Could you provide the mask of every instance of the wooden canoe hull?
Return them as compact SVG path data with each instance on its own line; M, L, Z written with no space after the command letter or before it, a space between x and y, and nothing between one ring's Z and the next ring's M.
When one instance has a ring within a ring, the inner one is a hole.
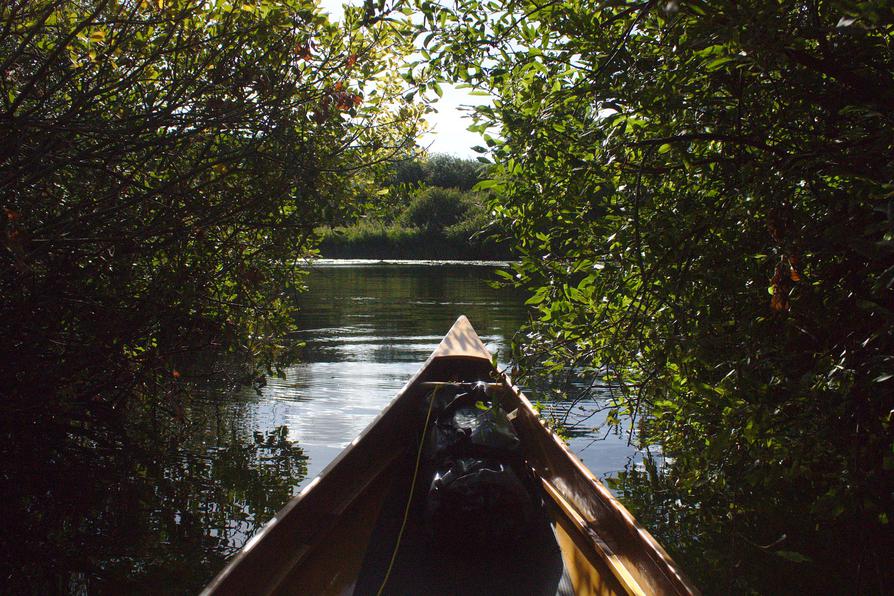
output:
M207 587L205 594L340 594L367 593L369 584L370 552L390 539L382 524L383 510L393 509L407 489L395 492L394 483L412 474L406 463L406 453L421 440L429 385L440 382L490 381L505 411L517 411L515 425L524 446L526 460L541 483L551 528L550 537L561 552L562 577L556 583L558 593L593 594L694 594L699 593L664 550L541 420L525 396L494 368L491 356L465 317L460 317L428 360L377 418L332 462L258 532ZM536 563L523 561L518 571L524 575ZM403 546L411 557L413 546Z

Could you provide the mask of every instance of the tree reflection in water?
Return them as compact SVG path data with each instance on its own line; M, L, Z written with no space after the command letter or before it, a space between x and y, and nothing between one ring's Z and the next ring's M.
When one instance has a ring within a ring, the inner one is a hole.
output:
M885 594L894 579L894 571L886 558L894 545L894 535L882 533L875 527L860 522L858 510L843 512L835 522L818 523L808 504L810 496L802 487L780 477L774 491L754 491L744 473L734 482L724 482L708 476L694 480L692 472L680 463L688 454L678 453L679 459L668 466L661 456L649 455L640 463L629 465L626 470L609 479L607 483L641 524L662 544L705 594ZM853 569L861 570L856 577L848 571Z
M4 428L4 475L0 496L7 514L0 564L0 582L6 593L87 593L180 591L191 594L200 589L244 542L286 502L307 472L306 458L299 446L289 441L286 426L251 435L244 432L245 404L193 404L183 421L145 413L99 423L93 421L66 428L46 426L30 435L38 441L22 440L23 433Z

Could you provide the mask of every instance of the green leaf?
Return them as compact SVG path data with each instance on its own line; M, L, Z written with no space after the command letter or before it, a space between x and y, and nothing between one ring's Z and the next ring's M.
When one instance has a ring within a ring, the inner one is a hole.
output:
M779 550L775 551L772 551L775 555L781 558L794 562L799 563L812 562L811 558L798 552L785 550Z
M515 279L514 275L510 272L503 270L496 270L495 274L509 281L513 282L516 280Z
M725 64L734 60L734 57L723 57L717 58L711 61L705 65L705 69L709 72L715 71Z
M537 305L543 303L546 299L548 295L548 289L544 287L540 287L525 303L527 305Z

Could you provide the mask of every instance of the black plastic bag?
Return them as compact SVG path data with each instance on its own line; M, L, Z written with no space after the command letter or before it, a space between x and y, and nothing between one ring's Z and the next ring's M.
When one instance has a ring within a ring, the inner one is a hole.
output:
M533 510L533 502L528 488L522 480L524 474L520 440L505 412L496 404L490 403L483 391L477 388L465 393L437 396L437 414L429 429L425 454L431 479L425 501L425 523L431 539L441 546L480 556L494 546L505 545L523 536Z
M489 547L505 545L523 537L533 508L528 490L510 465L494 459L482 458L458 458L447 462L435 474L428 492L425 513L425 519L431 538L445 547L468 549L470 553L479 552Z
M439 411L429 431L426 451L427 461L439 461L449 457L496 456L514 459L520 455L520 441L505 412L498 405L490 403L481 389L457 395L444 405L439 405Z

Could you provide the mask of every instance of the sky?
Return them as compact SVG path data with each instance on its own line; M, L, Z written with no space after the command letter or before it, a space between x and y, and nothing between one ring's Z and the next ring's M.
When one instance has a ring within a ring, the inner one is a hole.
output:
M482 105L490 103L490 98L485 96L472 96L467 89L456 89L453 85L442 84L443 95L434 105L436 113L427 114L426 119L432 131L419 138L419 144L432 153L443 153L465 158L475 158L478 154L472 151L472 147L484 144L480 135L466 130L473 123L461 107L466 106ZM342 3L351 4L342 0L320 0L320 5L323 11L329 14L331 20L339 20L343 14Z
M474 145L485 145L480 134L471 132L465 129L473 123L462 107L490 103L490 98L481 96L470 96L467 89L456 89L452 86L442 85L443 95L434 106L437 112L426 115L426 119L432 128L432 132L422 136L419 142L421 146L426 147L430 152L451 154L461 157L473 157L479 155L471 150Z

